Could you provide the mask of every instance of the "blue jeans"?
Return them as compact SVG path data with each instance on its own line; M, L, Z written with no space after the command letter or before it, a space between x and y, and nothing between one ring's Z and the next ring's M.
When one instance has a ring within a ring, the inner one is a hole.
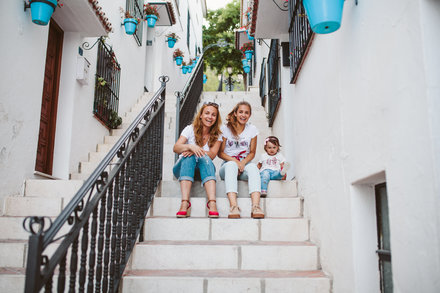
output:
M280 180L284 177L280 174L280 171L270 170L271 169L266 169L260 172L261 182L261 190L267 191L268 185L270 180Z
M237 179L238 173L238 165L233 161L228 161L223 163L221 167L219 172L221 179L225 181L226 193L232 192L234 193L238 193L238 179L243 180L247 180L248 182L249 194L252 194L254 192L260 192L260 179L259 170L255 163L248 163L245 167L243 172Z
M200 171L200 175L202 182L202 186L206 182L210 180L215 180L215 167L210 157L207 154L203 157L199 158L194 155L188 157L181 157L176 163L173 168L173 173L176 178L180 181L185 180L189 181L194 182L194 176L196 168Z

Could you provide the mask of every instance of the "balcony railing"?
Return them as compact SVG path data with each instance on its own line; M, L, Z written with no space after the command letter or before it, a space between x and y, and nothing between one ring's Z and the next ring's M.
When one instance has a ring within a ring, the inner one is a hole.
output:
M302 0L293 0L289 2L289 8L290 20L289 31L290 65L290 73L291 81L290 83L294 84L297 79L302 65L308 52L314 36L314 34L311 28L304 8L302 4Z
M95 91L93 112L97 118L110 128L115 128L117 123L115 121L118 117L119 93L120 83L120 74L121 68L116 58L114 51L105 43L103 37L98 40L97 66L95 80Z
M270 49L267 62L268 70L267 74L268 76L268 108L269 124L271 128L274 122L281 98L280 80L279 73L279 48L278 39L272 39L271 42Z
M44 292L52 292L52 288L58 292L117 292L123 272L138 237L142 232L144 220L162 176L162 165L165 111L165 90L168 77L161 76L162 85L151 100L139 114L56 219L52 223L49 217L27 217L22 225L31 233L29 239L26 272L25 293L38 292L44 287Z

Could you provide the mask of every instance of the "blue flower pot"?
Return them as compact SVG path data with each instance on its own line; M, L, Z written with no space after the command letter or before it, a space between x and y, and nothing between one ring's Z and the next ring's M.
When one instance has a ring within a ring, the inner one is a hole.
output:
M57 5L57 0L48 0L43 2L40 0L30 0L30 5L32 18L32 22L39 25L47 25Z
M183 57L179 56L175 58L176 64L177 65L179 66L182 65Z
M186 66L188 67L188 73L191 73L193 68L193 65Z
M124 18L124 23L126 34L131 35L133 35L136 30L136 25L137 27L138 21L136 19L132 18L126 18L125 20Z
M244 66L243 65L243 69L245 73L249 73L250 71L250 66L248 65Z
M207 82L207 78L206 74L203 74L203 83L205 84Z
M177 40L178 39L172 38L168 38L167 43L168 41L168 46L169 48L173 48Z
M247 35L249 40L255 40L253 39L255 38L250 35L248 29L246 32Z
M246 52L245 50L245 55L247 60L251 60L252 59L253 51L254 50L247 50Z
M146 18L148 26L149 27L153 28L155 25L158 18L156 15L147 15Z
M312 29L315 33L322 34L326 34L331 33L339 29L341 23L344 1L345 0L303 0L303 4L305 9Z
M186 66L182 66L182 73L185 74L188 72L188 67Z
M245 66L249 65L248 64L248 60L246 58L241 60L242 61L242 65Z

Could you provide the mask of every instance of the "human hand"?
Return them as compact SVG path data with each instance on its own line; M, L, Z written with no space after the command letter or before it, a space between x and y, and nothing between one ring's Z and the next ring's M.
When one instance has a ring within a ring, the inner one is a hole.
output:
M203 157L205 155L205 151L200 147L196 145L190 145L190 149L195 156L201 158L199 157Z
M194 154L190 151L185 151L181 153L183 157L190 157Z
M236 164L238 165L239 173L241 174L243 172L246 165L243 161L240 161Z

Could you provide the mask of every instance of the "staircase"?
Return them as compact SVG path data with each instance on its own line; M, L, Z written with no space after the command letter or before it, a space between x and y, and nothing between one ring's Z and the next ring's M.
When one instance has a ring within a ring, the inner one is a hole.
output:
M241 219L228 219L229 205L225 192L224 182L217 178L217 205L220 215L219 219L207 218L206 199L205 193L199 182L194 183L191 192L192 209L190 218L179 219L174 216L180 205L180 190L178 181L172 179L171 169L174 157L171 151L174 141L167 141L165 149L164 177L160 191L156 196L145 223L145 241L137 244L133 253L129 267L126 269L122 283L122 292L189 292L193 293L236 292L277 292L330 293L330 279L320 269L318 247L309 240L309 221L303 218L303 199L297 196L296 181L273 181L269 184L268 197L260 201L267 218L259 220L250 218L251 204L246 182L239 182L238 203L241 209ZM202 101L216 102L220 105L221 115L224 123L227 114L239 100L247 100L252 106L252 115L250 122L256 125L260 131L257 158L264 151L261 141L272 132L267 126L266 114L256 93L204 93ZM216 157L214 162L218 170L222 161Z
M206 199L204 191L200 184L194 183L191 194L192 211L191 218L177 219L175 214L180 204L180 192L179 183L173 179L171 169L174 162L173 146L175 129L175 97L169 93L166 104L163 181L145 221L145 241L137 244L123 278L121 292L226 292L330 292L330 279L320 270L318 247L309 241L309 221L303 218L303 201L297 194L295 181L270 182L267 197L260 202L267 218L259 220L250 218L251 203L245 182L239 182L239 205L242 210L242 218L235 220L227 219L229 205L225 193L224 184L218 177L217 192L217 203L220 219L207 219ZM49 216L54 220L105 155L122 134L124 130L151 98L152 94L145 94L124 118L121 129L114 130L97 147L96 152L89 153L89 160L79 164L78 172L71 174L71 180L26 180L23 194L9 197L5 201L4 213L0 218L0 287L2 292L23 292L28 233L23 230L22 223L27 215ZM227 114L239 100L249 101L253 107L251 122L257 126L260 132L256 159L263 151L262 140L272 132L267 126L265 112L256 93L204 93L202 100L219 103L224 123ZM214 161L218 171L222 161L216 157Z

